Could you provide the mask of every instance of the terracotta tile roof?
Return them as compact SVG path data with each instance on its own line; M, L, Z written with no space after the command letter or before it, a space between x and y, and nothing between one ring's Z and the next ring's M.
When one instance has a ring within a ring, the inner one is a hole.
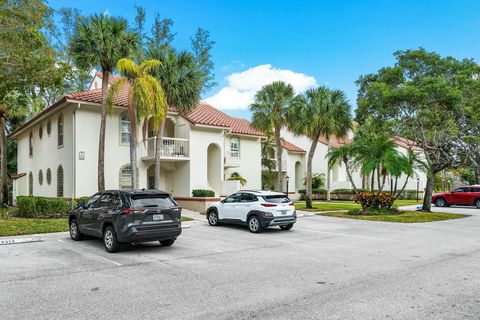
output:
M335 136L332 136L330 139L330 145L332 148L336 148L345 145L343 144L348 144L352 142L353 141L349 138L339 138ZM319 141L325 145L328 145L328 141L324 136L320 137Z
M233 133L248 135L259 136L264 136L266 135L262 132L252 127L250 122L248 120L240 118L236 118L232 117L230 124L231 129Z
M305 153L306 151L299 147L289 142L282 138L281 143L282 147L288 151L293 152Z
M102 94L102 88L97 88L99 89L94 89L82 92L74 93L66 95L67 100L68 99L82 101L94 103L101 104ZM118 95L114 103L114 105L122 107L128 107L128 89L124 89L119 91Z

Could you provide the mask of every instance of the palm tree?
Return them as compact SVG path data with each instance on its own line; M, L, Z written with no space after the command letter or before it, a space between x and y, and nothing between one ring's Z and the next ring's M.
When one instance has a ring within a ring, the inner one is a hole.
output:
M307 136L311 141L311 145L308 154L307 162L306 189L306 200L307 208L312 208L311 200L312 194L312 162L319 139L323 136L328 140L334 135L339 138L345 137L352 128L350 112L350 107L344 93L339 90L331 90L326 87L319 87L307 90L304 94L297 96L291 108L288 113L289 127L294 134Z
M275 152L275 148L273 146L273 136L272 134L267 132L265 141L262 141L261 146L261 165L269 170L270 175L272 171L275 167L275 161L274 161L270 158L270 154L272 154Z
M292 85L286 83L281 81L277 81L264 86L256 93L254 103L250 104L250 109L253 113L252 118L252 126L265 132L273 132L275 140L276 152L277 180L277 187L281 192L282 188L282 157L281 134L281 129L287 125L287 111L290 106L294 96L294 91Z
M203 85L203 79L204 75L198 67L193 55L185 51L177 52L170 48L151 48L146 55L150 58L162 61L162 65L153 70L153 74L160 83L165 94L167 102L169 107L175 107L180 114L186 114L196 107L200 100L200 96ZM160 189L160 163L161 149L165 122L165 118L161 123L156 136L155 159L154 163L155 169L155 188Z
M329 171L335 164L342 162L344 163L347 176L350 182L355 193L358 193L358 190L356 186L351 173L353 169L351 165L353 163L355 155L354 154L354 149L352 144L345 144L341 146L336 148L334 148L329 150L327 154L328 163L328 167ZM354 166L355 168L355 163Z
M137 123L142 123L153 118L153 128L158 129L166 117L167 107L167 100L159 81L151 75L152 70L162 64L157 60L145 60L138 66L133 60L126 58L122 58L118 62L116 66L122 76L112 84L108 92L107 101L110 111L120 90L128 90L128 112L130 123L130 150L131 178L132 188L136 188L137 184ZM142 130L144 140L146 130Z
M18 91L12 91L6 95L2 101L0 101L0 158L1 156L0 165L1 176L0 187L0 204L6 203L8 186L7 183L7 179L8 175L7 170L7 153L8 155L6 136L8 132L8 127L11 127L12 122L21 123L27 115L28 117L30 100L28 96Z
M118 61L122 58L127 57L138 45L138 40L137 33L128 30L127 21L123 18L95 14L85 18L79 19L76 24L74 34L70 42L69 47L73 60L80 69L87 70L94 68L100 68L102 72L102 100L98 157L98 190L102 192L105 188L104 166L105 138L107 111L107 94L109 77Z

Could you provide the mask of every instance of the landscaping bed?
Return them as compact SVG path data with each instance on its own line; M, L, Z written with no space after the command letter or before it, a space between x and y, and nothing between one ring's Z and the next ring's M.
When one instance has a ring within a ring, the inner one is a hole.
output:
M385 210L373 210L369 212L363 212L359 209L355 209L345 212L331 212L317 213L320 215L334 217L353 219L375 221L410 223L417 223L437 221L447 220L468 217L468 215L437 212L409 211L399 211L395 209Z

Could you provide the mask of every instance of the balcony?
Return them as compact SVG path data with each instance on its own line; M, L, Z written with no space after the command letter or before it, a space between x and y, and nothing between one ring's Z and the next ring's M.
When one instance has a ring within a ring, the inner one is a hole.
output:
M229 151L225 153L224 164L224 168L232 168L239 167L240 165L240 155L239 151Z
M189 139L176 138L164 137L162 140L162 145L160 150L161 154L160 155L161 159L168 160L189 160ZM146 142L146 153L142 156L142 160L152 160L155 156L156 137L149 137Z

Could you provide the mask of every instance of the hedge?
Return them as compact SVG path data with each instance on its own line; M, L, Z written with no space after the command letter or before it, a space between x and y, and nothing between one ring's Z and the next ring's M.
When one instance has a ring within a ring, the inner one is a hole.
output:
M68 199L60 198L53 198L30 196L17 196L17 205L19 210L17 214L19 217L23 217L27 218L32 217L53 217L64 216L69 213L69 211L77 206L77 201Z
M195 189L193 190L192 191L192 196L195 197L213 197L215 196L215 192L211 190L203 189Z

